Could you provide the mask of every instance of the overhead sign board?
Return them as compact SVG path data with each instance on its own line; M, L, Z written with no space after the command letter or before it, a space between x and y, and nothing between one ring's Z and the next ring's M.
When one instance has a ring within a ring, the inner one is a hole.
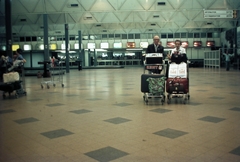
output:
M233 12L234 14L233 10L204 10L204 18L233 18Z

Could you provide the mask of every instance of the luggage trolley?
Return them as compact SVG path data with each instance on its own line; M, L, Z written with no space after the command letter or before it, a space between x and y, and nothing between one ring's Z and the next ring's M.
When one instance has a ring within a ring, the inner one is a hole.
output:
M54 62L49 61L39 62L40 64L44 64L44 69L45 73L42 77L41 86L42 90L44 88L44 84L46 84L47 89L49 89L51 84L55 87L57 82L59 82L60 83L62 87L64 87L63 80L63 73L64 75L63 69L63 65L62 67L63 62L55 60ZM49 68L49 70L47 70L47 66L51 66Z
M147 105L149 100L150 99L155 98L159 98L162 104L165 102L165 71L163 59L163 54L161 53L148 53L150 54L145 54L144 66L143 73L141 77L141 91L143 94L143 100L144 100ZM161 82L161 86L162 92L158 92L154 93L150 92L150 86L149 88L151 78L155 78L152 80L156 80L156 79ZM149 73L150 74L145 74L146 72L147 70ZM160 72L164 73L161 76Z
M182 55L178 56L173 55L172 58L170 65L169 63L168 74L168 78L166 82L166 92L168 93L167 96L167 103L170 104L173 97L174 98L181 98L183 104L186 104L186 101L190 99L189 86L189 63L187 60L186 54L180 54Z
M3 68L1 68L3 75L3 83L0 83L0 90L4 92L3 93L2 96L4 100L6 98L6 94L8 93L10 98L13 92L15 92L14 94L15 98L17 98L21 95L27 95L27 93L24 89L25 81L24 66L24 62L21 60L17 60L12 63L14 64L12 64L5 59L6 60L1 60L3 61L1 67Z

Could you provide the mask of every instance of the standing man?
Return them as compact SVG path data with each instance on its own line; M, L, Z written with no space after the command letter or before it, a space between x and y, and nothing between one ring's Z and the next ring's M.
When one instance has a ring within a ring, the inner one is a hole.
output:
M229 54L227 49L226 53L223 53L224 57L225 55L225 59L226 63L225 61L226 69L226 71L229 71L230 67L230 57L234 56L234 54Z
M162 53L162 55L164 51L164 47L161 45L159 36L155 35L157 36L154 36L153 40L153 44L148 45L146 52L147 53Z
M157 36L154 36L153 40L153 44L148 45L146 52L146 54L149 53L162 53L163 55L163 59L164 57L164 47L162 46L160 41L160 37L156 35ZM158 70L151 71L154 73L159 73L160 75L161 71L160 69Z

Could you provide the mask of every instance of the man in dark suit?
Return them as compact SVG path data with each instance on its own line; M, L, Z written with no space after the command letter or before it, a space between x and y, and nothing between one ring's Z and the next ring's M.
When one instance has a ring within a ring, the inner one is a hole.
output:
M146 52L146 54L149 53L162 53L163 55L163 59L164 57L164 48L161 44L160 37L156 35L157 36L154 36L153 40L153 44L148 45ZM152 71L151 69L151 72L160 74L161 72L160 68L159 70L154 70Z
M164 51L164 47L161 45L159 36L154 36L153 40L153 44L148 45L146 52L147 53L163 53Z

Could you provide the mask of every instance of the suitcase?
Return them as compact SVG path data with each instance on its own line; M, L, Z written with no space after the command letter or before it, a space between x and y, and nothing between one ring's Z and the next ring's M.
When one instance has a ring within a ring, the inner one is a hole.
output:
M163 76L165 80L165 76L164 75L160 75L148 74L142 74L141 77L141 92L144 93L149 93L150 92L149 89L149 82L147 80L150 78L163 78ZM165 90L165 81L164 84L164 88L163 93Z
M148 53L147 55L146 53L145 60L146 61L145 64L163 64L163 54L161 53Z
M178 77L174 78L168 78L166 84L166 92L172 94L187 94L189 91L189 82L188 78L181 78Z
M17 82L7 83L1 83L0 86L0 90L2 91L11 93L12 92L15 90L21 89L21 81L15 81Z
M3 79L4 83L8 83L12 82L19 81L19 73L15 72L9 72L11 73L7 73L3 74Z

